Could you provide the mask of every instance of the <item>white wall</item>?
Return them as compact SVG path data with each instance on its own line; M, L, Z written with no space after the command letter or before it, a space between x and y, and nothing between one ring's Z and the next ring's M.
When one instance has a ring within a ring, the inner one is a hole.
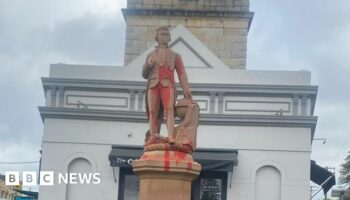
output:
M233 175L228 177L228 199L247 200L255 200L256 173L263 166L274 166L281 174L281 199L307 199L308 195L310 154L311 132L310 128L272 127L244 126L215 126L201 125L198 130L198 147L213 148L223 148L238 149L238 166L234 167ZM53 170L57 172L66 172L70 161L77 157L86 158L92 165L92 170L102 174L102 183L94 187L92 195L96 199L117 199L118 186L119 180L114 183L112 169L109 165L108 156L111 150L111 144L143 145L144 133L148 126L144 123L134 123L107 121L56 119L45 119L43 145L42 170ZM40 199L65 199L66 185L40 187Z

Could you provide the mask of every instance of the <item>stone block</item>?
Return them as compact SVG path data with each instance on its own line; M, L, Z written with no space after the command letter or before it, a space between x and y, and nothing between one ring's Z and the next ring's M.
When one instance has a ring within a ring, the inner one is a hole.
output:
M224 28L236 28L247 29L248 27L248 20L223 20Z
M147 27L147 34L153 34L153 37L155 35L156 31L159 26L155 25L150 26L152 25L150 25L145 26Z
M247 43L235 43L233 46L233 50L243 51L247 51Z
M146 23L144 23L144 19L143 19L139 17L133 17L130 16L126 19L126 23L129 27L130 25L133 26L142 26Z
M248 32L248 30L246 29L242 29L228 28L224 28L224 36L247 36Z
M207 23L208 27L217 28L223 28L224 26L223 22L221 21L223 20L218 19L216 20L208 20Z
M191 33L195 35L199 33L199 29L197 28L188 28L188 29Z
M127 33L126 36L126 40L137 40L139 38L140 34L134 33Z
M143 19L143 21L145 25L154 26L168 26L170 25L170 21L169 19L153 18L145 18L147 19Z
M198 28L198 31L201 35L201 33L206 35L210 35L221 36L223 35L223 28L209 28L205 27L203 28Z
M247 52L245 51L239 51L231 50L231 58L246 58L246 56Z
M128 33L136 33L140 34L148 32L147 31L147 27L143 26L127 26L126 31Z
M213 42L209 42L208 45L209 48L212 49L223 50L224 48L224 44L220 43Z
M213 43L218 43L218 38L219 36L215 34L212 34L208 33L206 34L205 35L205 42L208 43L208 42Z
M245 59L241 58L243 59L239 58L231 58L229 59L222 59L222 60L225 64L231 68L242 68L243 65L245 69L246 63Z
M125 48L125 53L128 54L136 54L136 55L140 53L140 49L139 48L135 48L131 47L132 48Z
M146 41L144 40L134 40L133 43L133 47L136 48L141 48L146 46Z
M177 25L181 24L187 27L188 27L188 20L185 18L170 18L170 26L176 27Z
M243 36L224 36L223 39L224 39L224 43L228 44L237 43L246 43L247 41L247 37Z
M183 19L186 21L186 26L191 28L194 27L199 27L197 25L197 21L200 19L194 18L190 17L192 18L187 18Z
M219 55L220 58L227 58L225 59L230 58L231 58L231 51L229 50L225 50L223 49L218 52L220 52Z

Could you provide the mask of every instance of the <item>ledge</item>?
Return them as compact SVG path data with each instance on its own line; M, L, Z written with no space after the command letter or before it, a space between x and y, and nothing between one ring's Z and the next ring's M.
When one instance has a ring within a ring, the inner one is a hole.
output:
M256 126L279 127L294 127L311 128L312 132L312 139L314 134L314 133L317 122L317 116L292 116L258 115L236 115L214 114L200 114L199 125L208 125L231 126ZM115 121L124 122L144 123L148 123L145 112L133 111L115 111L107 110L85 109L70 108L56 107L39 107L40 114L43 121L48 118L70 119L89 120Z
M225 93L246 94L248 93L253 94L260 94L289 95L310 95L315 100L318 90L318 86L312 86L304 85L306 86L292 85L266 85L244 84L211 84L191 83L190 87L193 93L221 92ZM76 90L91 90L108 91L131 90L145 90L146 86L146 81L128 81L106 80L80 79L51 78L44 77L42 79L43 86L45 91L52 87L69 89ZM178 89L181 89L181 85L177 84Z

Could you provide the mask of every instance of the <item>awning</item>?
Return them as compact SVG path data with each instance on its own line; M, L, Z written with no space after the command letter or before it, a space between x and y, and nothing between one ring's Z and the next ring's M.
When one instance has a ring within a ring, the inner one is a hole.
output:
M324 168L318 165L317 165L315 161L311 160L311 181L321 186L322 186L324 193L327 193L332 187L332 186L336 184L335 175Z
M26 191L26 190L12 189L17 192L28 196L28 199L37 199L38 197L38 192Z
M237 166L238 162L237 157L238 151L234 149L217 149L201 148L197 148L193 154L194 160L202 165L202 170L207 171L233 171L233 166ZM115 167L131 167L131 164L134 159L139 159L143 152L143 146L113 145L111 151L109 155L110 166Z

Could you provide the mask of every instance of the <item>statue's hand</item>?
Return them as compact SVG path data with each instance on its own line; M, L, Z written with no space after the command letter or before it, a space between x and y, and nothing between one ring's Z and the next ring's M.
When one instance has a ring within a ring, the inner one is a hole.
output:
M192 101L192 96L190 91L184 91L184 98L189 99L191 99Z
M149 57L147 61L148 66L153 67L153 66L155 63L153 59L151 58L153 57Z

